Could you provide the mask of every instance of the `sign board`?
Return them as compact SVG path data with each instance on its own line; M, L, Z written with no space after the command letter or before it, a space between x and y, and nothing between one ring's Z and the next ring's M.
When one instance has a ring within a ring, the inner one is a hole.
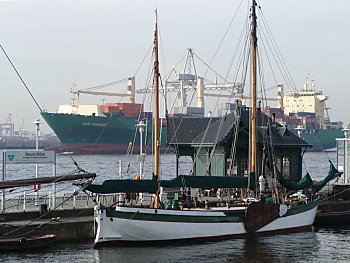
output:
M29 164L50 163L55 164L56 162L56 156L55 151L40 151L31 150L27 151L5 151L4 154L4 161L8 164Z

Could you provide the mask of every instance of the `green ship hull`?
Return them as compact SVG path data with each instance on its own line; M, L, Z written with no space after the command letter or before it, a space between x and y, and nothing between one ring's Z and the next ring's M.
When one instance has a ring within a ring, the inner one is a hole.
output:
M302 133L300 137L305 141L313 146L311 147L313 148L308 149L308 151L321 151L335 148L336 146L336 138L343 138L345 133L341 130L330 129L324 130L318 130L314 133L305 133L307 132Z
M132 150L137 151L139 150L140 138L139 132L136 126L138 123L138 118L127 118L122 115L98 116L89 116L74 114L53 113L41 112L42 116L61 141L61 146L55 149L59 152L90 153L125 153ZM146 150L151 150L152 143L151 140L151 121L148 122L148 127L143 136L147 136L146 141ZM161 133L161 145L165 147L166 135L166 127L162 126Z
M121 115L111 115L107 117L97 116L89 116L74 114L53 113L43 112L41 115L56 134L61 142L61 146L54 149L60 152L89 153L125 153L131 150L138 151L140 142L139 133L136 126L138 123L138 118L128 118ZM303 132L300 137L314 147L308 149L308 151L320 151L330 149L336 147L336 138L340 138L344 137L343 131L339 130L319 130L313 133ZM161 142L162 150L166 151L166 126L162 126L161 133ZM147 144L149 149L146 148L147 151L151 151L151 123L149 120L147 132Z

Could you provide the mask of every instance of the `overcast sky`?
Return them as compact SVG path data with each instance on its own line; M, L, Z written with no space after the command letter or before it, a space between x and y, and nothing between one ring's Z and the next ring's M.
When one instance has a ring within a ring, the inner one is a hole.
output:
M161 66L169 70L186 53L186 49L192 47L201 58L209 62L213 56L241 0L146 1L85 1L0 1L0 42L10 57L42 108L49 111L57 111L59 104L69 104L71 97L69 91L74 82L81 89L133 76L152 43L154 16L154 9L158 8L162 45ZM260 0L260 4L280 50L296 85L301 89L308 71L315 80L316 86L330 96L328 103L332 120L342 120L347 125L350 121L348 110L350 90L349 41L350 23L347 19L350 8L350 1L346 0L331 1L321 0ZM34 130L31 122L40 116L39 111L2 52L0 55L0 79L1 83L0 110L0 122L4 122L10 112L18 130L24 122L24 130ZM223 45L220 55L212 64L224 76L234 49ZM247 0L245 0L241 12L245 16ZM94 102L102 104L102 97L95 97ZM145 83L136 82L138 88L143 88ZM238 19L233 23L241 23Z

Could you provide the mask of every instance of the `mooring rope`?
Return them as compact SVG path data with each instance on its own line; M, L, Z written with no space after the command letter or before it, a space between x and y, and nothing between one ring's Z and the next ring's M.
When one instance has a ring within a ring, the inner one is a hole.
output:
M90 179L86 181L85 182L79 189L74 191L71 195L64 200L53 208L52 210L48 211L45 213L34 219L23 225L19 227L0 236L1 237L5 237L18 231L26 227L39 220L40 219L42 219L47 215L58 208L60 206L61 206L68 201L73 197L77 195L80 191L84 191L86 187L90 184L91 184L92 180ZM47 221L49 222L45 222L35 229L38 229L44 225L49 223L52 221ZM32 231L27 232L24 234L22 235L25 235L35 230L30 230Z

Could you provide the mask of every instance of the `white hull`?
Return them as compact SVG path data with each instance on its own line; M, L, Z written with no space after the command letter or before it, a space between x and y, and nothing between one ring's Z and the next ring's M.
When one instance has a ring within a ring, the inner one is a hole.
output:
M199 210L172 210L124 207L116 207L116 211L120 213L126 212L130 213L127 219L114 216L106 217L106 210L96 210L96 215L95 219L98 226L94 244L98 246L106 243L115 242L119 243L128 242L155 242L183 240L198 239L206 239L223 238L233 236L245 235L248 234L245 228L243 221L239 222L186 222L180 220L176 221L173 218L167 221L163 220L147 220L137 219L133 218L141 214L147 217L158 216L173 216L177 218L188 218L205 217L210 221L210 218L226 218L225 211ZM282 216L272 221L256 231L258 233L282 231L287 232L296 229L302 229L312 225L316 214L317 205L310 209L293 215Z

